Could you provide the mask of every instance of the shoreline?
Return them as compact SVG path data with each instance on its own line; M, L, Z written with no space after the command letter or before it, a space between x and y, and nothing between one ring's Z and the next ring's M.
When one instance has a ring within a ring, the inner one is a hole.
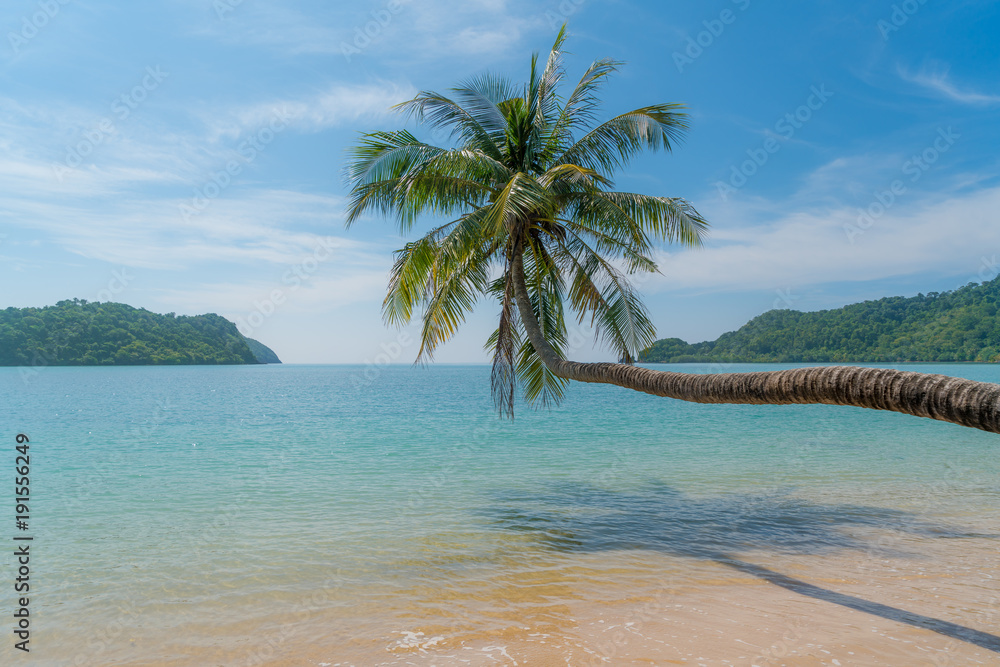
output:
M943 545L932 540L910 541L893 557L885 558L892 547L873 546L869 553L824 556L741 554L739 567L712 560L679 559L645 551L543 557L550 567L492 572L484 579L456 574L454 579L414 581L409 590L338 591L335 595L287 594L270 600L271 614L257 602L254 611L241 617L230 609L213 623L176 618L154 634L148 634L159 618L147 618L146 631L129 624L126 641L102 653L103 664L141 664L150 667L177 667L210 664L251 664L267 667L298 665L576 665L853 665L987 665L1000 663L1000 638L996 634L1000 572L990 538ZM49 664L72 664L67 657L50 656Z

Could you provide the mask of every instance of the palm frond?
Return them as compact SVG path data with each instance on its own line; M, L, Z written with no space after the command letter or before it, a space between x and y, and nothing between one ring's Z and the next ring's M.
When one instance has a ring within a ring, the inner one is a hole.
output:
M383 317L387 324L402 327L410 322L415 308L426 300L429 281L437 248L428 235L419 240L407 243L403 248L395 253L395 259L390 274L388 289L382 307Z
M568 380L554 374L543 362L529 342L526 339L519 349L517 368L517 378L522 388L525 399L532 406L544 408L559 404L565 394L565 388L570 384ZM555 348L559 355L563 355L563 347Z
M348 149L348 154L351 159L348 163L347 176L351 184L364 184L387 179L397 178L408 172L413 166L445 151L444 149L429 145L420 141L406 130L392 132L378 132L363 134L358 144Z
M638 353L655 342L655 328L645 308L628 279L577 235L569 233L557 257L571 281L568 294L571 307L578 313L579 321L583 322L588 315L599 336L613 347L619 358L629 361L637 358Z
M486 73L469 80L452 90L464 110L490 137L494 145L500 145L506 133L507 123L499 105L519 94L519 88L503 77L490 73Z
M542 186L552 189L558 189L559 184L570 184L572 191L595 191L598 186L604 186L610 184L609 180L596 171L573 164L561 164L548 169L545 173L538 177L538 181Z
M429 297L422 319L421 340L417 360L432 359L436 349L452 337L474 307L478 296L486 291L488 283L488 259L482 254L477 253L463 261L456 262L442 253L437 256L430 278L428 289Z
M449 131L452 139L458 138L466 148L472 148L496 159L502 159L500 148L490 133L469 110L445 96L431 91L423 91L413 99L396 105L394 109L401 111L413 117L417 122L424 123L432 127Z
M524 251L524 263L527 287L535 316L544 337L560 355L565 349L567 338L567 330L563 307L563 282L556 263L540 241L533 240ZM518 377L527 403L539 407L547 407L558 403L563 396L567 381L553 374L543 363L529 342L521 346L517 369Z
M591 191L565 193L564 198L571 219L577 223L588 228L601 230L623 241L629 239L646 253L650 245L648 235L669 242L696 248L702 244L708 229L708 223L693 206L683 199L662 197L620 192Z
M690 203L680 198L659 197L625 192L602 192L595 196L609 202L624 212L635 225L650 233L655 237L671 243L678 243L692 247L701 246L708 229L708 223Z
M560 111L557 91L564 74L562 63L562 48L567 36L567 27L564 23L558 34L548 57L545 69L531 90L531 102L530 107L533 113L532 130L530 138L529 154L531 155L531 162L540 164L539 155L544 149L545 141L557 119Z
M563 106L547 137L544 156L546 164L573 144L573 134L575 130L591 126L596 118L596 112L601 105L596 93L607 77L618 70L622 63L612 59L599 59L593 63L584 74Z
M617 116L595 128L578 140L560 156L554 160L555 164L574 163L597 170L613 172L625 165L634 155L643 150L671 150L674 142L680 139L688 127L687 114L681 111L684 107L678 104L662 104L642 108Z
M632 241L631 237L619 238L606 233L602 230L580 224L574 220L564 219L559 219L560 227L560 233L557 237L553 235L554 240L562 245L553 253L558 262L562 256L561 252L566 252L566 239L575 235L581 242L585 242L596 252L605 257L624 261L626 273L631 274L641 272L651 273L658 271L657 264L645 253L653 251L652 245L644 247Z
M552 205L549 194L535 179L519 171L487 207L488 212L484 224L484 232L496 235L515 232L519 222L529 222L532 216Z
M499 282L503 295L501 299L501 312L497 330L487 343L493 350L491 378L491 393L496 407L501 417L513 417L517 379L517 369L515 357L518 349L522 344L518 328L519 322L513 294L512 281L501 278ZM509 274L509 260L504 273Z

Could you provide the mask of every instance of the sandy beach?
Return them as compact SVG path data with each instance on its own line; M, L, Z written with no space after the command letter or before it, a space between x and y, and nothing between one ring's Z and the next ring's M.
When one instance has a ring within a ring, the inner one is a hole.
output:
M177 623L168 633L155 629L155 616L127 642L119 641L102 656L102 664L171 667L202 665L318 666L419 665L732 665L737 666L904 665L951 666L1000 664L1000 568L995 539L973 537L953 540L901 539L883 534L868 552L818 557L749 553L732 560L684 560L648 552L620 552L535 558L533 562L505 563L492 577L466 576L453 572L449 581L431 574L408 589L351 590L350 586L318 590L309 595L276 595L271 602L276 615L265 617L259 601L243 611L251 617L215 625ZM230 607L224 613L234 620L241 613Z

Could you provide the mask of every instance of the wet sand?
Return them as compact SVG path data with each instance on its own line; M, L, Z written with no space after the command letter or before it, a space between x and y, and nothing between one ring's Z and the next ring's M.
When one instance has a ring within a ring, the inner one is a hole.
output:
M403 665L737 665L749 666L876 665L937 666L1000 665L1000 554L996 537L941 539L883 534L868 552L815 555L778 555L762 552L682 558L645 550L583 554L536 554L523 559L499 560L480 568L430 567L410 586L316 588L311 594L277 594L264 606L246 600L248 618L227 607L228 622L207 625L201 620L157 629L154 617L118 639L93 664L174 667L185 665L336 666Z

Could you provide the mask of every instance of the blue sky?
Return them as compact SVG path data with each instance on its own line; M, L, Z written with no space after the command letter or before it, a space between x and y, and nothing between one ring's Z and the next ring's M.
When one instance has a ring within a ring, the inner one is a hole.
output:
M288 362L413 361L412 332L385 329L379 313L392 251L404 243L391 223L372 218L344 230L344 153L360 131L400 127L388 107L424 89L442 90L486 69L525 79L531 51L547 51L561 22L569 24L567 67L571 80L597 57L613 57L629 63L605 91L607 117L652 102L683 102L691 112L692 132L673 153L645 155L617 177L619 188L688 198L714 225L707 246L699 251L665 246L659 256L662 273L640 282L661 337L708 340L771 308L823 309L871 298L947 290L1000 273L1000 2L764 2L753 0L699 2L454 0L335 3L294 0L150 0L138 4L97 0L7 0L0 19L0 281L4 306L45 306L66 298L119 301L158 312L221 313L273 348ZM495 325L493 305L484 302L458 337L436 355L441 362L485 361L482 344ZM609 357L589 340L574 352L583 360Z

